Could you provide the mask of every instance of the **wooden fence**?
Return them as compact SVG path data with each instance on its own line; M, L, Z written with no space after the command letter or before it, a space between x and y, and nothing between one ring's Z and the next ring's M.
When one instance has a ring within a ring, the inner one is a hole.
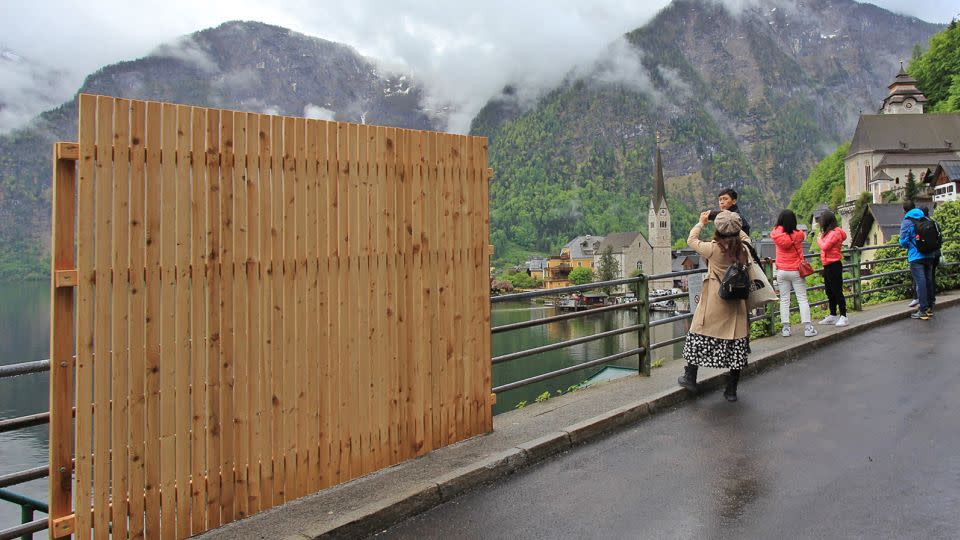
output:
M53 275L50 477L51 529L54 537L184 538L492 429L490 344L488 179L486 138L453 135L84 95L79 98L79 144L57 143L54 154Z

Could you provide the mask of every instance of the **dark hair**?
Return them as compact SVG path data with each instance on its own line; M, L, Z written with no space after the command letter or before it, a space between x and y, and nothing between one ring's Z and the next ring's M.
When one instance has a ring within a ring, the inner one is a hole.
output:
M920 207L920 208L924 215L925 216L929 217L929 208L926 206L922 206L924 207Z
M715 231L714 239L723 254L726 255L730 263L738 262L746 265L748 252L740 238L739 234L731 236L724 236Z
M789 209L785 209L780 213L774 227L778 226L782 227L785 233L791 234L797 229L797 218L794 212Z
M718 197L725 195L726 195L730 196L734 201L738 200L738 195L736 191L734 189L730 188L725 188L719 192Z
M821 214L818 221L823 233L827 233L838 227L837 221L835 216L833 212L828 210L824 210Z
M904 212L907 212L915 208L915 204L913 200L908 200L903 203L902 207Z

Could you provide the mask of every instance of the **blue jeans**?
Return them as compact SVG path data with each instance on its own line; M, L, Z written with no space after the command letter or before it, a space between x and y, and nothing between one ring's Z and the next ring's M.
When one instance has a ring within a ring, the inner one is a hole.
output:
M909 267L915 284L917 297L920 311L934 308L936 285L933 279L933 259L922 259L909 262Z

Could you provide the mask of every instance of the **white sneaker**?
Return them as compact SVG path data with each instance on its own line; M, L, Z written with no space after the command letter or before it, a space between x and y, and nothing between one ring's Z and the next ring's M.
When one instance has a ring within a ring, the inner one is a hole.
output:
M807 323L805 327L804 334L805 337L812 337L817 335L818 333L814 326L810 323Z
M824 325L835 324L839 318L835 315L828 315L820 321L819 320L819 324Z
M839 327L847 326L849 324L846 316L840 316L836 321L834 324Z
M915 307L919 305L919 303L918 299L913 299L908 305L908 307Z
M790 337L791 335L791 329L789 325L783 325L781 333L782 337Z

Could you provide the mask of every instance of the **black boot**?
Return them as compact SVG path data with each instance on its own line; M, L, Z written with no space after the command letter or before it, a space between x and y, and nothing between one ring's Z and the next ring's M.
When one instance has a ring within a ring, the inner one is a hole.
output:
M678 378L678 384L688 390L688 391L696 393L698 391L697 382L697 376L698 366L687 364L684 368L684 375Z
M735 402L738 400L737 393L737 388L740 377L741 369L731 369L728 376L726 388L723 395L728 402Z

